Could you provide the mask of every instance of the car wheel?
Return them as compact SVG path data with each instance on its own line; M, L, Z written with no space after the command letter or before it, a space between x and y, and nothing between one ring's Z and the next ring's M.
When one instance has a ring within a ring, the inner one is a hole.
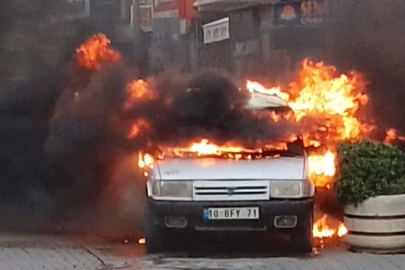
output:
M291 240L294 248L297 252L305 254L312 253L313 243L313 217L312 213L311 213L306 224L300 227L298 227L292 232L291 236Z
M148 206L147 207L145 211L144 228L145 239L146 241L146 248L148 253L153 253L162 251L164 242L163 241L163 233L161 228L159 227L158 220L155 214L152 209Z

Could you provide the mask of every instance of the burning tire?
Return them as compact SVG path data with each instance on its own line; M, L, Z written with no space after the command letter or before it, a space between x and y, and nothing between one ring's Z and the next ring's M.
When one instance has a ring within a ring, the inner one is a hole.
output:
M291 241L294 248L297 252L306 254L312 252L313 244L313 217L312 212L311 214L308 218L308 222L304 225L295 229L292 233L291 236Z
M158 220L153 210L148 205L145 211L144 227L144 231L146 242L146 248L148 253L151 253L163 251L164 245L164 236L163 231L160 226L159 228Z

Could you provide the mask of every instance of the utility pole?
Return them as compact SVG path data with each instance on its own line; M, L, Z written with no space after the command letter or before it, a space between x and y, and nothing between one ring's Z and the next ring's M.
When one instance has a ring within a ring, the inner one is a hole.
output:
M86 16L90 16L91 12L91 5L90 0L86 0L84 1L85 5L85 12Z
M131 11L131 22L132 30L134 34L134 43L135 51L137 54L140 50L141 40L141 35L140 16L140 0L132 0Z

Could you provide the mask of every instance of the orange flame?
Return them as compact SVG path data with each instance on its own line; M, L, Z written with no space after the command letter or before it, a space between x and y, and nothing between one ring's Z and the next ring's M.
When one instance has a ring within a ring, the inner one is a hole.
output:
M255 91L279 96L283 98L293 110L295 115L294 121L301 122L304 128L303 135L305 147L311 146L316 147L325 146L328 150L321 153L311 153L309 159L310 177L313 183L317 186L325 186L330 184L335 173L335 147L340 141L347 140L357 140L368 134L373 127L369 125L361 123L356 114L359 108L368 103L368 96L363 93L365 83L363 81L360 75L356 73L336 75L336 68L333 66L327 66L322 63L314 63L306 59L302 65L298 80L290 84L290 88L288 93L281 91L280 87L276 87L267 89L257 82L247 81L247 87L250 92ZM280 120L279 115L272 115L271 119L276 122Z
M326 223L327 216L325 214L323 217L313 224L313 237L316 238L329 238L333 236L335 234L336 230L329 227Z
M341 223L338 229L338 233L337 231L338 237L342 237L348 233L348 231L344 224L342 223Z
M153 92L151 90L148 84L145 80L136 80L128 84L127 89L128 87L128 91L130 98L130 99L135 100L143 98L152 98L155 96Z
M347 230L343 223L340 223L338 229L334 229L330 227L327 223L327 215L324 215L321 219L317 220L313 225L313 237L322 239L325 238L331 238L335 236L340 237L342 237L347 234Z
M194 143L188 148L182 150L184 150L197 153L200 155L211 155L215 154L219 155L223 152L232 152L236 153L246 151L253 152L253 150L244 149L243 147L233 146L229 145L229 144L225 146L218 146L215 144L210 143L207 139L202 139L200 143Z
M390 145L397 141L405 141L405 136L400 136L397 134L397 130L393 129L389 129L386 134L386 136L384 140L384 143Z
M334 164L335 156L331 151L329 151L324 155L314 155L309 157L309 163L310 171L315 174L319 175L323 174L327 176L334 176L336 171Z
M131 139L138 137L138 136L141 132L146 130L150 128L149 123L145 120L143 119L139 119L133 124L129 133L128 138Z
M368 100L368 96L362 93L363 89L364 83L359 75L354 73L347 75L334 76L336 68L332 66L326 66L322 63L314 63L305 59L300 74L300 81L291 84L291 90L296 96L288 103L294 111L298 121L307 116L311 116L324 118L328 127L333 127L336 132L337 140L353 139L357 139L363 134L369 132L369 126L362 124L355 115L361 105L367 104Z
M384 140L384 143L387 144L391 144L395 141L396 141L398 137L397 132L397 130L393 129L389 129L386 134L386 136Z
M325 186L329 184L331 178L335 175L336 171L335 164L335 155L332 151L328 150L327 154L321 155L314 154L309 156L309 171L311 180L315 186Z
M111 49L110 47L111 41L103 34L99 34L91 37L82 45L76 50L76 61L78 66L90 70L96 70L100 69L103 64L108 63L116 62L120 60L121 56L119 52Z
M322 63L314 63L305 59L297 80L291 84L288 92L283 92L280 87L267 88L255 81L247 81L247 87L250 92L256 92L279 96L284 99L293 110L295 117L288 117L284 120L299 122L303 129L304 146L316 147L320 150L314 150L309 153L309 168L311 181L317 186L330 186L336 171L335 167L336 145L342 140L358 140L365 136L370 130L370 126L362 123L357 116L358 109L368 103L368 96L363 93L365 83L359 74L352 73L348 74L336 74L336 68L332 66L327 66ZM221 155L226 152L228 158L237 159L242 157L236 152L257 152L261 149L248 150L233 143L229 143L223 146L218 146L204 139L197 143L193 143L188 147L171 149L177 154L187 151L196 153L200 155ZM129 101L129 106L139 99L144 98L154 98L155 96L146 82L142 80L132 82L128 85ZM132 127L129 137L133 138L138 136L143 131L149 128L146 122L139 120ZM274 113L269 117L274 121L281 121L280 115ZM277 147L285 150L285 143Z
M305 144L316 146L323 145L327 146L328 150L325 154L321 155L314 153L310 158L310 164L311 178L315 185L320 186L325 186L331 182L332 178L335 174L335 147L340 141L347 140L358 140L368 133L372 127L361 123L356 114L360 106L367 104L368 100L368 96L363 93L362 94L364 83L359 75L354 73L347 75L335 75L336 68L332 66L326 66L322 63L314 63L305 59L302 68L299 81L291 84L291 90L294 97L289 103L296 115L296 121L305 121L305 117L311 117L316 120L316 125L304 132Z
M202 143L195 143L191 146L189 150L196 153L204 155L212 154L216 154L218 152L218 148L216 145L212 144L208 144L208 140L203 139L201 142Z
M141 168L147 168L145 167L153 168L154 166L154 160L153 156L147 153L145 154L139 153L138 156L138 166Z
M141 245L145 245L146 243L146 239L145 238L142 238L138 239L138 244Z
M210 142L206 139L202 139L198 144L197 142L193 143L188 147L182 148L181 147L171 148L169 150L174 152L177 156L182 156L184 152L188 152L195 153L200 156L216 155L219 156L226 154L226 157L232 159L242 159L242 152L247 154L258 153L262 152L262 148L253 149L249 149L239 146L235 143L228 143L222 146L220 146ZM280 145L276 144L267 146L274 148L280 148L284 149L282 144L280 142ZM245 158L249 159L249 155Z
M155 93L153 91L148 83L144 80L135 80L134 82L128 83L127 88L128 99L124 107L125 110L129 110L129 109L133 108L137 101L144 99L151 99L156 97Z

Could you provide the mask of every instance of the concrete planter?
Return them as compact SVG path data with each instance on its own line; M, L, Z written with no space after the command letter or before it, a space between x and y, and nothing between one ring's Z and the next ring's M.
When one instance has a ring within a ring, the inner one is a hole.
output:
M345 225L348 230L345 240L351 250L356 251L360 251L374 253L396 253L405 251L405 194L403 195L379 196L374 198L370 198L356 207L352 206L345 207L344 212L345 215L344 220Z

